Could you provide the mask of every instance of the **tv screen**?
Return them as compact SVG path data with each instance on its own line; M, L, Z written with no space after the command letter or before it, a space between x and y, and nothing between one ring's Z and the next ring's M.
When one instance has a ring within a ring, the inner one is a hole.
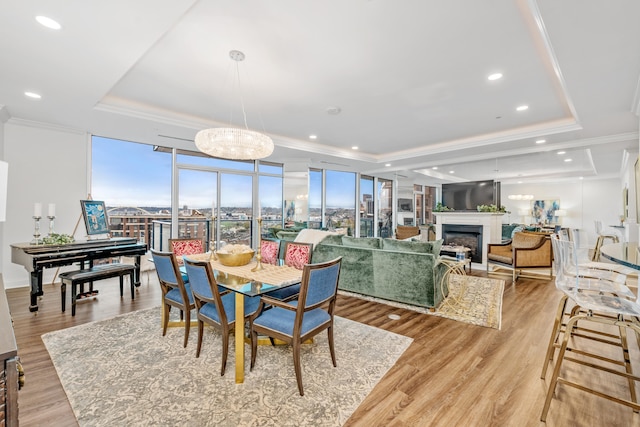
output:
M457 211L477 211L477 205L495 205L500 208L500 183L492 180L487 180L483 181L476 181L460 183L442 184L442 204Z

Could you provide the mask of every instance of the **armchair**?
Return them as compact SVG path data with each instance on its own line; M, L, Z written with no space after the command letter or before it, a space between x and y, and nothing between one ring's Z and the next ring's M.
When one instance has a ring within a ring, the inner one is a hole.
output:
M512 278L514 284L523 269L549 269L549 277L552 277L553 257L551 242L548 235L542 234L523 232L516 232L513 236L512 240L505 243L487 245L487 274L491 265L500 268L506 268L512 270Z

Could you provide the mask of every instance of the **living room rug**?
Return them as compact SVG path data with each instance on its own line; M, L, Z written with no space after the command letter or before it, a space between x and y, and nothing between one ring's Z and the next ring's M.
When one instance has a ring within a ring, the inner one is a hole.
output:
M505 284L504 280L473 276L450 274L449 294L436 310L432 311L428 308L381 299L351 292L339 291L340 294L377 302L395 307L407 309L427 314L446 318L474 325L497 329L501 329L502 300Z
M136 312L43 335L43 339L80 426L185 426L341 426L408 347L412 339L336 316L334 331L337 367L332 366L326 333L320 333L311 344L304 345L301 352L302 377L305 395L299 396L294 370L291 346L259 346L255 369L249 373L250 345L245 346L245 383L235 384L234 346L232 337L225 376L220 376L221 338L219 331L206 327L200 358L194 358L198 332L192 327L188 347L182 348L184 328L169 328L167 336L162 337L160 323L160 308Z

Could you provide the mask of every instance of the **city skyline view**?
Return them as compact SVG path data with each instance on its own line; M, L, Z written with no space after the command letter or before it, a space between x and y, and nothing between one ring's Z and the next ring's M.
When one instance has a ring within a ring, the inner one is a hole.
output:
M92 199L103 200L107 206L120 207L128 206L137 207L146 206L150 207L171 208L171 154L163 151L154 151L151 145L95 136L92 140ZM211 208L214 202L216 189L216 174L205 171L196 171L181 169L179 176L179 202L180 208L187 206L192 209L202 209ZM327 171L326 187L326 206L331 209L340 208L354 208L355 184L354 173ZM251 207L252 182L250 175L237 174L225 172L219 175L225 188L234 188L231 192L223 192L220 203L222 207ZM281 182L261 176L260 185L261 207L283 207ZM318 174L310 174L310 186L318 188L322 184L317 178ZM314 204L310 196L309 207L320 207Z

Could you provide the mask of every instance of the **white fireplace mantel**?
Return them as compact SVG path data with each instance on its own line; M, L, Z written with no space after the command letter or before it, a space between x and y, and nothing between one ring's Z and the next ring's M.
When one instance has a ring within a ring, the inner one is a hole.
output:
M482 266L486 266L487 262L487 244L492 243L501 243L502 239L502 217L505 213L487 212L464 212L449 211L445 212L436 212L432 213L436 216L436 239L442 239L442 224L459 225L480 225L483 227L482 238L483 245L482 252Z

